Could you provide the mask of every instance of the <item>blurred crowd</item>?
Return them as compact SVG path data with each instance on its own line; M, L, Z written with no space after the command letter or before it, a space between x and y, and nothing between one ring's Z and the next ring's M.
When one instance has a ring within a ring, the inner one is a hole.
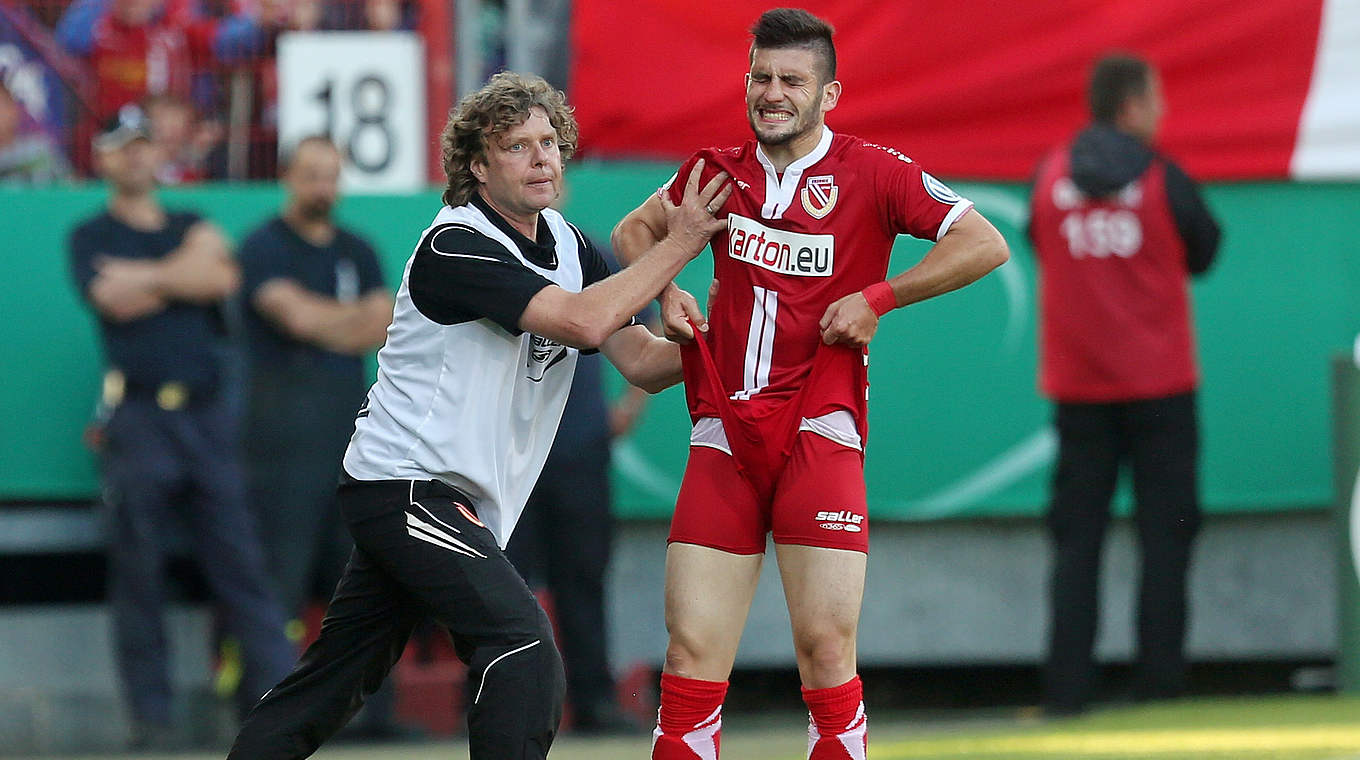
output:
M417 29L419 0L31 0L23 10L7 10L4 21L54 72L68 106L63 124L40 121L31 101L47 94L13 85L21 67L0 58L0 183L39 183L93 175L89 138L128 104L138 105L150 118L154 146L162 159L158 180L169 185L213 179L273 179L277 174L277 79L274 61L276 39L289 31L363 30L384 31Z

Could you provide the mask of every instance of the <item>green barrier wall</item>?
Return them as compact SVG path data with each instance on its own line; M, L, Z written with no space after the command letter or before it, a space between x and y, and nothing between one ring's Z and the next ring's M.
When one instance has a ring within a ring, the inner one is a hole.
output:
M1227 231L1218 267L1194 289L1203 370L1204 486L1206 506L1213 511L1257 511L1320 507L1332 501L1328 357L1360 331L1360 263L1350 228L1360 206L1360 185L1242 184L1210 187L1207 198ZM1022 186L956 183L1010 240L1013 261L971 288L887 316L873 345L868 476L871 509L878 518L911 519L1040 514L1055 441L1048 427L1050 408L1035 392L1035 277L1032 257L1023 235L1026 189ZM73 223L99 209L104 192L96 186L71 189L0 190L0 219L11 243L0 259L4 385L0 403L0 499L75 499L91 497L97 489L92 459L79 440L95 397L100 360L91 317L75 296L66 271L65 239ZM628 517L666 517L683 469L689 423L678 387L657 396L636 433L616 448L617 506ZM669 168L648 164L574 165L567 213L589 233L603 239L615 222L669 175ZM356 197L342 201L339 217L372 239L394 284L416 238L439 207L437 191L413 196ZM219 186L164 192L167 204L196 208L217 221L237 240L276 209L281 194L269 186ZM682 274L681 284L701 295L712 271L705 255ZM925 251L925 243L902 238L894 252L894 271L907 267Z

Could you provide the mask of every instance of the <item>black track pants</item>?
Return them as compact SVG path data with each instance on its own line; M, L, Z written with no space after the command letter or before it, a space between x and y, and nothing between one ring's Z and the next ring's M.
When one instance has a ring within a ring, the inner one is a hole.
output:
M560 721L564 689L563 669L546 615L487 529L457 507L471 508L472 501L454 489L434 481L349 482L340 488L338 501L356 547L329 608L319 636L290 675L263 698L248 717L229 756L233 760L280 760L306 757L346 723L382 681L401 654L415 625L428 615L448 629L460 654L468 662L473 702L468 716L472 760L545 758Z

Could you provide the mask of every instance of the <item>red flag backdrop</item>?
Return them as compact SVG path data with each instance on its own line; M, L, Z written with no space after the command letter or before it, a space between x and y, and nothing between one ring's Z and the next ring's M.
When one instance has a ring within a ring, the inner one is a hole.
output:
M1046 0L1036 3L978 0L941 3L863 0L806 5L833 24L844 91L839 107L827 116L831 128L899 148L942 176L955 178L1027 179L1043 151L1086 123L1085 86L1090 65L1104 52L1117 48L1146 56L1161 70L1168 104L1160 145L1200 179L1287 178L1317 54L1324 0L1145 0L1137 3L1102 0ZM574 0L572 96L581 124L583 153L597 157L679 159L702 146L735 144L749 137L742 101L751 23L772 4L747 0L703 4L687 0Z

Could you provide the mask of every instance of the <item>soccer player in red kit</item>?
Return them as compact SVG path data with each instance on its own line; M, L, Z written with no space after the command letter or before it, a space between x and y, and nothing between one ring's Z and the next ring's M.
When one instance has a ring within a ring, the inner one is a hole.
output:
M865 758L866 723L854 649L866 567L867 527L863 470L867 349L883 313L969 284L1008 259L1008 248L999 233L965 201L900 152L827 129L823 119L840 98L831 26L803 10L775 8L754 24L745 105L755 139L735 148L700 150L682 166L678 177L703 160L703 177L727 171L736 189L722 206L708 209L729 224L712 239L715 280L707 324L692 297L672 284L659 299L668 332L683 341L697 336L684 350L686 390L693 424L690 457L674 514L667 552L665 606L669 640L661 682L661 706L651 755L657 760L718 757L722 701L763 558L767 533L772 534L790 616L804 699L810 711L809 758ZM674 180L620 222L613 239L622 260L629 261L667 233L662 196L678 197L683 188ZM891 246L899 233L937 241L923 259L909 270L886 281Z

